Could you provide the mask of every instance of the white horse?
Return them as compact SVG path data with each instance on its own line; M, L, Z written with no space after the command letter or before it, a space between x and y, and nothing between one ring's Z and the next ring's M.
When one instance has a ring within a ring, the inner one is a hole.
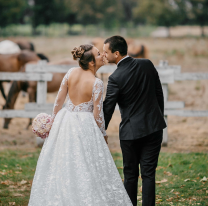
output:
M0 54L10 54L17 53L21 51L20 47L15 43L9 40L4 40L0 42Z
M21 50L19 46L15 43L12 41L8 40L4 40L0 42L0 54L10 54L19 53ZM8 93L10 87L10 83L7 83L6 86L6 92Z

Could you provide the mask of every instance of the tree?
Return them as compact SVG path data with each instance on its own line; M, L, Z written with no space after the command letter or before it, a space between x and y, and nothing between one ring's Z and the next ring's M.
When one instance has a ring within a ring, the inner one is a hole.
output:
M124 14L124 18L125 22L129 22L133 20L133 12L132 12L134 7L137 6L138 2L138 0L127 0L129 1L124 0L120 0L121 4L122 3Z
M57 17L56 9L54 0L34 0L34 4L32 8L33 12L32 21L33 30L33 34L36 34L36 30L37 26L41 24L48 25L53 22L55 22L55 18Z
M16 23L20 23L19 22L23 16L25 10L27 6L27 1L25 0L0 0L0 27L5 27L10 24Z
M190 3L191 11L191 15L190 20L194 23L196 23L201 26L201 36L204 37L205 35L204 30L204 26L207 25L208 25L208 0L190 0L189 3Z
M79 0L75 0L71 5L71 6L76 14L77 20L80 23L85 25L90 24L104 24L106 28L114 27L116 23L119 23L119 21L122 17L123 13L122 6L119 0L111 1L113 0L95 0L97 1L91 0L84 0L86 1Z
M155 1L150 0L146 0L144 1L140 1L139 5L134 10L134 18L139 21L143 21L143 22L161 26L166 26L168 29L168 36L170 36L169 28L176 25L181 21L184 16L183 17L182 7L184 10L185 2L186 1L180 0L153 0Z

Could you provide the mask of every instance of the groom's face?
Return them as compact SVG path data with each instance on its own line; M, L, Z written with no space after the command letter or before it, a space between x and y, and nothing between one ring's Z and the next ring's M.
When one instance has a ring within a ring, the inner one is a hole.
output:
M111 50L109 48L109 43L106 44L105 43L103 47L104 57L106 57L108 61L108 63L115 63L116 59L116 54L111 52Z

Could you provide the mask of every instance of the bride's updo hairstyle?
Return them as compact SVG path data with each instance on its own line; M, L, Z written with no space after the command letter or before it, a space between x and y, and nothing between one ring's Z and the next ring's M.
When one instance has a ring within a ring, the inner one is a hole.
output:
M74 60L78 60L79 64L80 67L84 70L88 70L89 68L89 62L93 61L95 64L95 58L92 52L93 45L87 44L83 45L78 46L80 47L76 47L72 50L71 54L72 52L73 58Z

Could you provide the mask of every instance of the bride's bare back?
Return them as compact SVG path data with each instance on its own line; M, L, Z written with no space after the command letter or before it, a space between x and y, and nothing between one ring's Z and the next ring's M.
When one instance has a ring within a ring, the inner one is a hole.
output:
M72 68L68 70L63 79L55 101L52 116L52 123L60 110L61 110L65 100L67 96L67 100L64 108L70 112L79 112L77 113L88 112L93 113L94 118L104 137L107 138L105 130L105 125L103 113L103 90L104 92L103 82L99 79L94 76L96 72L103 64L103 58L101 54L100 56L99 50L91 45L82 45L78 48L75 47L72 53L75 60L79 59L79 63L80 67L76 68Z
M86 71L80 68L75 68L71 73L68 80L68 94L72 103L76 106L82 103L90 101L92 97L92 94L93 86L95 82L95 77L90 71Z

